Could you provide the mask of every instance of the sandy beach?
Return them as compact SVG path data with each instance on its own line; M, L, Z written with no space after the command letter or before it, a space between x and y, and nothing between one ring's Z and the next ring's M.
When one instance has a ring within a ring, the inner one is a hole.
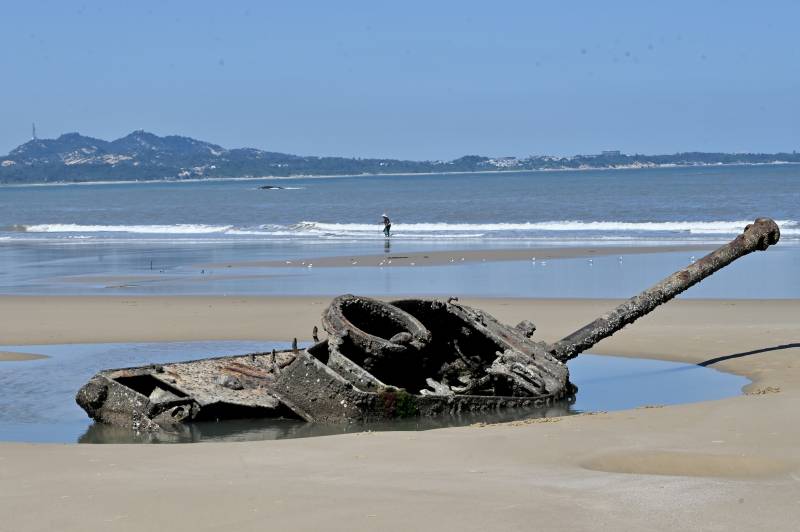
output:
M0 532L524 531L793 532L800 528L800 173L797 43L800 3L603 3L373 2L368 5L250 2L232 9L205 2L113 2L72 8L67 2L6 2L1 40L6 78L0 135Z
M369 433L296 440L186 445L70 445L0 444L0 509L4 515L0 530L213 530L222 529L366 530L449 529L474 530L676 529L719 530L762 528L793 530L800 515L800 430L794 422L800 391L800 302L793 300L676 300L591 350L596 353L695 362L746 376L754 381L742 396L719 401L504 424L417 432ZM209 339L306 339L329 298L117 297L0 297L1 334L7 344ZM616 302L608 300L470 300L463 301L490 311L505 322L534 319L544 339L552 340L573 330Z
M45 358L48 356L37 354L32 353L16 352L8 352L0 351L0 362L7 361L16 361L35 360Z

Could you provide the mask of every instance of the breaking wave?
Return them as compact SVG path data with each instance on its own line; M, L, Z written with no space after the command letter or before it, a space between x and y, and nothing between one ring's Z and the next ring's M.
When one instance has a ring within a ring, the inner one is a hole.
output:
M479 231L483 233L510 232L597 232L629 233L650 232L681 233L705 235L724 234L739 234L752 220L741 220L739 221L707 221L642 222L602 221L557 221L514 223L490 223L484 224L462 223L427 223L393 224L393 230L397 232L428 232ZM374 232L377 226L373 224L347 224L304 221L296 226L311 231L346 232ZM778 220L777 222L785 234L800 234L800 223L793 220Z
M677 239L710 238L739 234L750 221L745 220L727 221L679 221L657 222L593 221L566 221L553 221L512 223L397 223L392 226L393 237L403 239L563 239L575 238L604 240L615 239L619 240L661 238ZM314 221L303 221L293 225L269 224L245 226L196 224L149 225L103 225L55 224L16 225L0 229L6 235L19 234L73 238L79 235L85 238L107 238L111 236L148 235L159 238L187 238L193 235L204 237L270 239L383 239L381 224L333 223ZM790 238L800 238L800 222L793 220L778 220L783 236ZM4 241L15 237L3 236Z
M231 230L234 226L218 226L198 224L152 225L90 225L68 224L40 224L27 226L14 226L28 233L122 233L145 234L201 234L222 233Z

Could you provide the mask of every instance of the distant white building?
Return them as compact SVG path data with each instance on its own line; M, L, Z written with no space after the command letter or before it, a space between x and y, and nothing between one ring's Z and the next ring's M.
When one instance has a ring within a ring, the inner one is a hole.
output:
M502 157L498 158L491 159L487 162L495 167L502 168L515 167L520 165L519 160L515 157Z

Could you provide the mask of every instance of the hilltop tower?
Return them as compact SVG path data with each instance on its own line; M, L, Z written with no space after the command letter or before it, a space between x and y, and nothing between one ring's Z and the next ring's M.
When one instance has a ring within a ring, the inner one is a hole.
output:
M32 140L37 140L36 131L35 123L32 123Z

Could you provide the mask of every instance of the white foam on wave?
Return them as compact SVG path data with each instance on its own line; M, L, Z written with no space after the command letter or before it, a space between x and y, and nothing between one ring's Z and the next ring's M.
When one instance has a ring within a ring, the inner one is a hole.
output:
M197 224L153 225L91 225L69 224L37 224L39 225L22 226L27 233L123 233L146 234L201 234L224 233L230 230L233 226L220 226Z
M428 239L447 238L454 239L503 238L570 237L569 233L591 235L591 239L639 237L643 235L664 236L669 235L681 238L696 235L732 235L740 233L749 221L740 220L736 221L681 221L659 222L585 221L558 221L511 223L404 223L392 224L393 236L397 238L415 238ZM108 233L156 235L213 235L241 237L278 238L307 237L317 239L364 238L382 238L382 224L331 223L308 221L292 225L270 224L247 226L196 224L150 225L103 225L57 224L16 225L11 228L12 232L87 235ZM793 220L778 220L783 236L800 236L800 222Z
M465 223L426 223L392 224L393 231L401 232L430 232L435 233L465 231L498 232L581 232L587 231L600 232L679 232L693 234L739 234L750 221L741 220L739 221L706 221L642 222L603 221L560 221L509 223L487 223L483 224ZM320 222L304 221L294 227L299 231L345 233L374 232L379 225L375 224L327 223ZM786 234L800 234L800 224L793 220L780 220L776 222Z

